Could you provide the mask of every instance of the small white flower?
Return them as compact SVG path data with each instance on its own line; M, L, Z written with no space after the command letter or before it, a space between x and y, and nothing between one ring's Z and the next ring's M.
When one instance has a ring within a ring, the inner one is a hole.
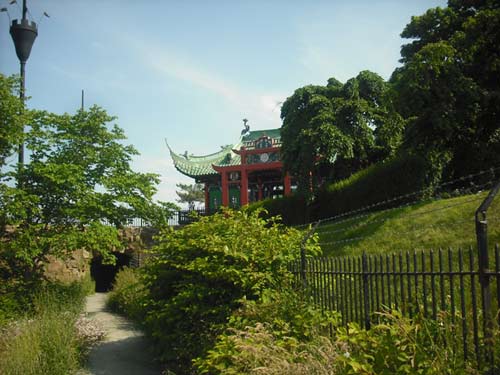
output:
M350 358L350 354L347 350L344 354L344 355L346 358Z

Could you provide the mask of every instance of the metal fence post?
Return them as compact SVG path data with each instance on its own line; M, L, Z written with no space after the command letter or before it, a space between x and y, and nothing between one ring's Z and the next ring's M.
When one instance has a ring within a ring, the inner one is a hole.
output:
M487 221L486 214L489 207L500 189L500 180L493 188L485 199L475 213L475 217L476 233L478 249L478 264L479 268L478 272L481 289L481 294L483 314L483 325L484 339L487 344L486 358L489 362L493 363L493 354L492 347L488 345L490 340L492 340L493 322L491 311L491 301L489 260L487 239Z
M363 252L362 259L362 270L363 292L363 298L364 312L365 328L370 329L370 316L369 293L369 278L368 267L367 256L365 252Z
M305 254L305 243L301 244L300 255L300 272L302 284L302 286L305 290L307 287L307 276L306 274L307 262Z

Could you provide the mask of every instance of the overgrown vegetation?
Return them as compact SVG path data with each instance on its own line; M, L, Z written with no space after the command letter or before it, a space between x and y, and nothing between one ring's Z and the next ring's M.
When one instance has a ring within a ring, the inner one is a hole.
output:
M126 267L118 272L115 278L112 291L108 293L107 306L114 311L123 314L137 322L141 323L145 317L145 313L144 306L147 301L148 296L147 291L140 277L139 270Z
M304 233L279 225L276 219L264 220L258 207L252 212L227 210L178 230L164 229L159 236L154 258L139 275L128 269L119 274L110 305L140 321L155 343L158 355L171 369L179 372L281 374L478 374L483 370L463 359L449 317L443 315L434 321L417 316L411 320L394 311L382 314L382 322L365 331L353 324L341 328L334 314L323 314L289 289L287 263L297 257ZM498 60L500 11L497 1L450 0L446 9L436 8L412 19L401 35L413 40L402 48L402 64L387 83L374 73L364 71L344 84L332 78L326 86L309 86L298 89L283 105L283 159L286 170L297 176L302 196L262 203L272 214L283 213L285 223L298 223L333 216L416 191L422 197L430 197L442 181L500 165ZM102 226L104 219L118 228L131 214L164 225L169 206L152 204L157 176L132 172L129 163L136 150L121 143L125 136L117 126L107 127L113 119L97 107L70 116L26 111L15 97L16 81L0 76L1 113L0 176L0 321L10 319L27 306L37 314L8 329L0 344L0 371L7 374L69 373L78 365L81 342L74 329L76 310L60 304L62 290L47 298L31 293L41 278L40 266L49 254L60 255L84 247L106 256L117 243L116 228ZM416 246L402 241L404 232L427 239L429 246L466 246L470 241L472 212L482 195L461 197L371 214L354 221L330 224L320 229L320 240L326 244L355 237L359 239L326 249L333 253L353 254ZM6 161L22 138L21 125L31 125L24 139L32 152L28 164L6 170ZM308 242L307 255L319 254L317 236ZM438 229L455 225L457 218L470 220L451 231ZM421 231L431 219L437 230ZM500 356L499 340L489 343ZM309 207L312 183L317 194ZM448 203L462 209L444 208ZM468 232L467 239L455 233Z
M36 293L31 294L33 304L25 306L25 313L17 316L15 320L0 325L0 373L7 375L27 374L32 375L52 374L57 375L66 375L75 372L81 365L89 346L94 342L78 328L79 316L83 307L84 299L89 292L93 292L93 285L88 278L86 280L65 285L53 283L40 287Z
M395 374L420 374L429 375L448 374L479 375L482 370L476 366L474 348L469 348L467 361L463 356L461 335L456 335L456 327L448 314L442 313L434 320L418 315L411 319L403 316L397 310L378 314L377 322L368 332L354 323L345 328L335 312L330 313L314 307L308 299L287 287L285 282L279 289L271 288L262 291L258 299L241 298L226 320L217 324L217 329L211 332L214 336L205 346L203 352L188 352L197 336L184 336L184 355L186 361L183 366L176 366L171 362L167 362L168 369L184 373L213 374L286 374L300 375L313 374L343 375L360 374L382 375ZM131 277L131 271L125 270L118 290L132 290L144 283L144 278ZM148 312L150 307L142 301L118 292L117 299ZM487 345L500 356L500 340L495 339ZM164 345L160 347L170 354L179 353L179 348ZM191 309L210 309L215 307L197 303ZM178 293L187 294L190 287L178 289ZM185 308L186 320L194 315ZM154 315L155 320L165 320L166 316ZM500 333L497 326L495 333L494 338ZM190 354L192 361L192 368L188 360Z
M247 302L230 319L227 330L219 336L214 347L206 356L194 361L200 374L318 374L340 375L361 374L386 375L393 374L466 374L470 375L481 373L474 360L474 353L470 351L468 360L464 360L463 352L459 349L461 338L456 335L449 316L442 315L435 321L418 316L412 319L404 317L397 311L380 313L380 322L367 331L353 323L342 327L337 316L323 313L313 308L296 294L276 293L259 302ZM492 345L499 355L500 343L497 339Z
M147 331L153 338L157 351L169 370L179 373L222 374L354 374L363 373L376 375L395 374L480 374L472 347L466 361L463 355L461 340L451 319L446 313L441 313L436 321L417 315L411 319L403 316L396 310L382 313L368 332L353 323L345 327L335 312L330 313L314 307L309 299L290 289L290 280L285 269L286 262L297 257L303 233L278 226L259 217L259 212L236 212L227 210L212 217L206 217L178 231L168 230L162 234L156 249L157 258L140 272L125 269L117 278L116 289L111 303L121 311L142 321ZM309 247L310 255L315 255L317 248L314 238ZM500 355L500 341L488 343ZM453 198L452 203L460 203L468 197Z
M289 277L286 267L288 261L296 257L303 236L299 231L283 227L274 222L261 219L258 212L224 210L223 212L200 220L179 230L165 229L158 238L159 244L153 250L157 256L145 267L144 280L149 296L146 306L147 313L145 327L153 338L162 360L184 370L190 367L192 359L201 355L210 348L217 334L223 329L227 319L240 305L240 300L245 297L250 300L258 299L268 288L279 288ZM317 254L318 248L311 243L309 247L310 254Z

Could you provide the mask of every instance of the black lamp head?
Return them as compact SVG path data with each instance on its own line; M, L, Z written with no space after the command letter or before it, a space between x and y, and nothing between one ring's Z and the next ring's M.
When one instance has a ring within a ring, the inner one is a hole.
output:
M35 22L32 22L25 18L24 18L19 21L14 19L10 28L10 33L14 42L17 55L21 63L26 63L30 55L31 50L34 42L37 36L37 26Z

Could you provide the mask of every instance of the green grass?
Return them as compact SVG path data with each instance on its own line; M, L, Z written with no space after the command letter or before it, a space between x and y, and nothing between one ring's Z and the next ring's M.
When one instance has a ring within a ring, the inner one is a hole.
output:
M468 248L476 245L474 213L489 192L481 193L440 200L432 200L405 207L358 215L357 217L345 218L334 221L326 222L318 227L319 241L325 255L333 256L359 255L364 252L371 254L381 254L415 250ZM488 223L489 245L500 242L500 197L497 197L488 211Z
M0 375L40 375L44 374L63 375L74 373L79 369L83 359L82 355L84 344L78 334L75 323L83 307L84 297L93 288L89 277L81 282L75 282L71 284L49 284L40 289L32 298L33 309L26 312L26 314L0 328Z

